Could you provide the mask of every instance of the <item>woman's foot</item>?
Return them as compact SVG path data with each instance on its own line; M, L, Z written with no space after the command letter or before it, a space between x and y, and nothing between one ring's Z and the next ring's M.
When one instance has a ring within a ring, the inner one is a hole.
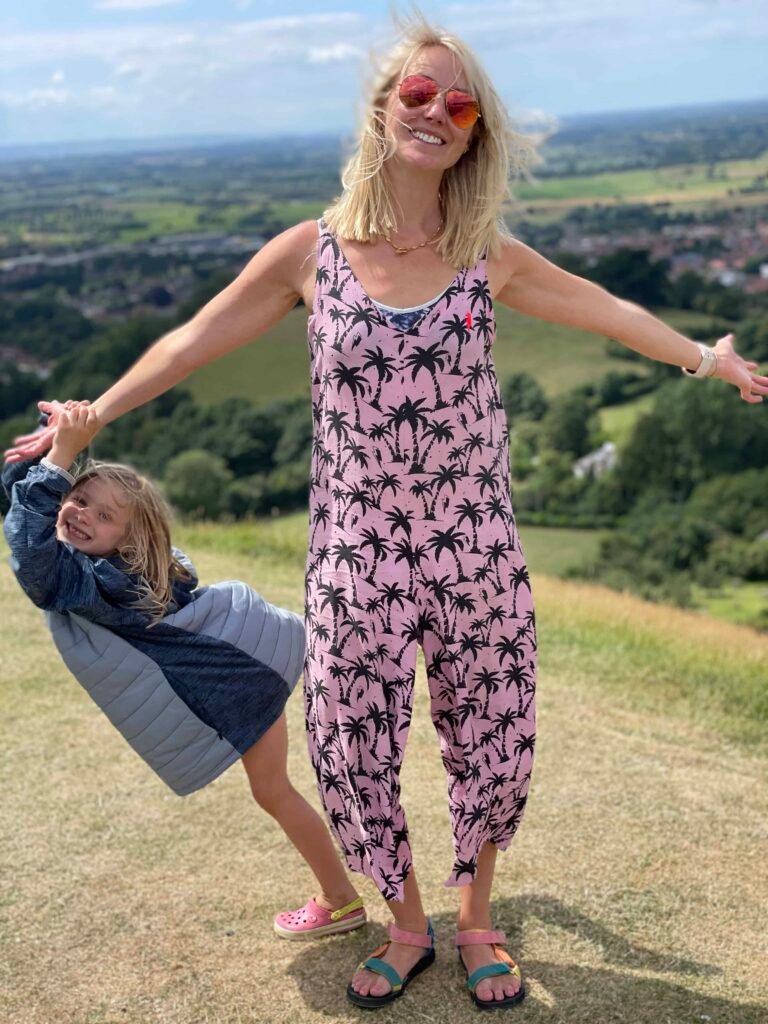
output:
M485 978L478 982L474 990L478 1000L485 1002L493 1002L517 995L522 986L521 980L513 974L508 973L501 975ZM461 946L460 951L461 958L469 977L476 969L499 962L493 945L487 944Z
M424 955L424 950L418 947L407 945L392 941L381 959L395 969L402 979L406 977ZM374 973L368 970L357 970L351 982L352 987L359 995L376 997L388 994L392 989L391 985L382 975Z
M392 980L386 977L386 971L367 970L362 964L355 974L348 988L348 997L359 1005L374 1006L373 1002L358 1002L358 1000L382 1000L382 1005L401 995L410 980L434 962L434 933L428 921L423 928L412 932L398 928L394 923L389 926L390 940L377 950L365 963L381 962L394 970L401 983L394 992Z

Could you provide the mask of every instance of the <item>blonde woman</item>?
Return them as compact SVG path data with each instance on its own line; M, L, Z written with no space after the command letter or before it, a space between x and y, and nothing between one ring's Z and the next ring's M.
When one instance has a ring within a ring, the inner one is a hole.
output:
M412 979L434 961L434 935L423 909L399 795L399 774L410 717L416 647L424 648L433 714L448 779L455 859L446 884L460 887L456 938L472 998L483 1010L509 1007L525 995L520 972L491 921L490 898L497 850L507 847L521 820L529 783L534 743L535 633L529 581L510 502L506 427L492 360L494 301L524 313L604 334L652 359L680 366L695 376L715 375L737 387L745 401L757 404L768 391L768 381L734 352L730 337L705 350L638 307L556 267L509 235L500 218L510 170L528 155L484 71L462 41L420 21L407 29L383 63L356 151L343 174L344 191L319 224L307 221L278 236L260 251L237 279L186 324L158 341L94 406L102 424L161 393L204 364L265 333L302 298L308 307L315 442L310 501L310 544L306 574L306 708L310 749L326 811L349 867L373 878L391 910L390 940L360 967L346 991L354 1004L377 1008L401 996Z

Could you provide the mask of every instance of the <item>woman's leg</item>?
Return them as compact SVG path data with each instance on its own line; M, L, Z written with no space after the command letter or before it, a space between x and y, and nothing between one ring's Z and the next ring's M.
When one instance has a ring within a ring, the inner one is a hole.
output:
M424 912L414 870L412 869L404 883L404 902L386 901L396 923L400 928L422 934L426 934L428 925ZM425 952L424 948L407 945L392 941L382 959L392 965L402 978L412 969ZM384 977L366 970L358 970L352 981L352 986L359 994L376 996L383 995L390 991L391 986Z
M283 713L264 735L243 755L242 760L255 801L276 820L313 872L322 890L316 900L320 905L332 910L344 906L355 898L357 894L347 875L325 824L308 802L294 789L287 775L287 752L288 742L286 718Z
M491 930L490 900L497 853L497 847L488 841L483 845L477 860L477 871L473 882L461 888L461 898L457 924L458 930ZM510 974L485 979L479 982L475 991L479 1000L495 1000L514 995L520 987L520 981ZM496 962L491 945L469 945L461 948L461 956L469 974L481 966Z

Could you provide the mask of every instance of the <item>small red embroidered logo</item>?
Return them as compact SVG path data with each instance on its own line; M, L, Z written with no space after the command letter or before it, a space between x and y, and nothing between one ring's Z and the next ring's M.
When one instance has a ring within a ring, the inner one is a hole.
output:
M465 317L465 323L468 330L471 330L472 326L472 315L470 311L467 311Z

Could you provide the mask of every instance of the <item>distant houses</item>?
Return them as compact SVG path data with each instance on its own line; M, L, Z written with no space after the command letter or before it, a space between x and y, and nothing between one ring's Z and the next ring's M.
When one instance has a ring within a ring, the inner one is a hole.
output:
M600 447L575 461L572 466L573 475L580 479L590 476L597 478L616 467L618 459L616 444L610 441L606 441Z

